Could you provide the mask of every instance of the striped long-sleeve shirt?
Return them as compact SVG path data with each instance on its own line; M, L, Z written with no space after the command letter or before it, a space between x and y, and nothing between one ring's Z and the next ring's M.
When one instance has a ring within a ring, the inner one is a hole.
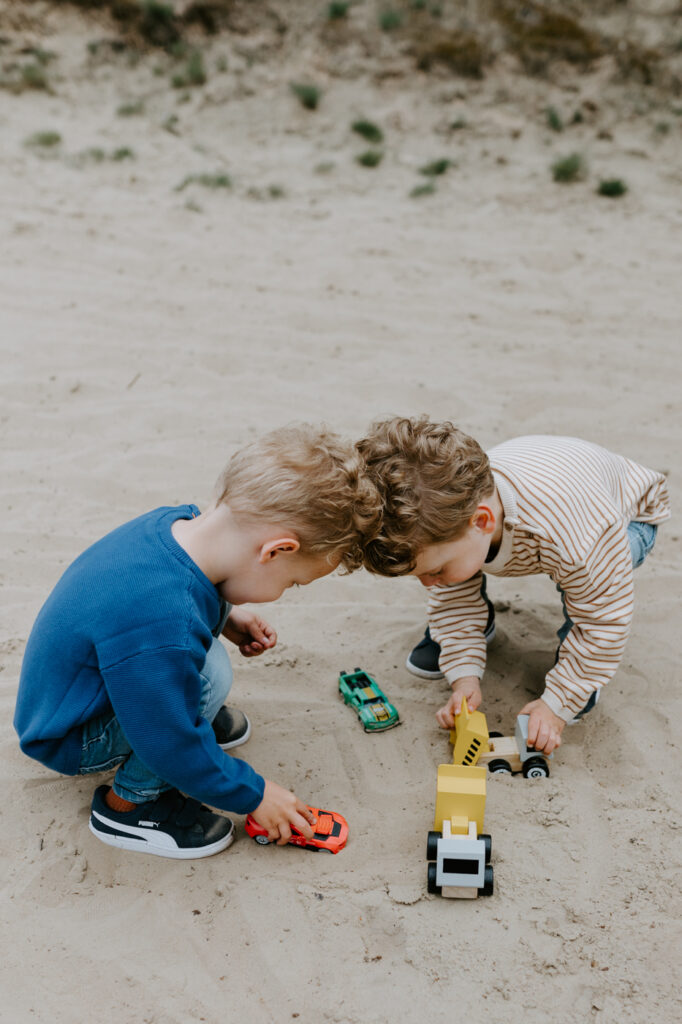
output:
M665 476L596 445L570 437L526 436L500 444L488 453L504 515L502 539L493 559L483 566L484 573L506 577L545 573L563 590L566 609L574 625L560 648L558 661L546 677L543 699L557 715L567 721L583 708L590 694L608 682L617 669L627 640L633 611L633 571L626 526L633 520L657 525L671 516ZM483 676L486 659L484 632L488 611L480 592L481 572L462 584L429 588L429 622L431 634L441 647L440 668L450 683L466 675Z

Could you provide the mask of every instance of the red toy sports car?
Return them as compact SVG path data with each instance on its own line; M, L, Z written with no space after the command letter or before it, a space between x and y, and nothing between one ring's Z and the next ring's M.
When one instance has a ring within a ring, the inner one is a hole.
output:
M326 850L334 854L338 853L346 844L348 836L348 825L344 817L337 813L324 810L309 806L309 810L315 815L316 823L312 826L314 833L312 839L308 839L292 826L292 834L288 844L314 850ZM245 822L245 828L248 835L254 838L257 843L266 845L271 842L265 829L260 826L251 815L247 815Z

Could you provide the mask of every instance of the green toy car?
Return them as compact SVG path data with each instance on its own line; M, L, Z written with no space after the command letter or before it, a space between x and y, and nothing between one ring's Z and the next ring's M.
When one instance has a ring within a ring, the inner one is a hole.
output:
M388 700L373 678L366 672L358 667L351 673L341 672L339 676L339 690L346 704L351 705L356 712L366 732L384 731L400 724L398 711Z

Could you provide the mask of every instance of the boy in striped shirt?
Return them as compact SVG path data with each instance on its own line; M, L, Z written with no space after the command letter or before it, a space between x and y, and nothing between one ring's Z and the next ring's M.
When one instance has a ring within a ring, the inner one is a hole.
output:
M365 566L383 576L415 575L429 591L427 632L408 657L407 669L424 678L447 678L453 695L436 714L441 727L452 728L464 697L472 711L482 702L480 683L486 664L486 643L494 634L494 609L486 593L486 575L519 576L546 573L562 594L564 616L556 662L546 676L544 693L519 711L529 715L528 744L549 755L560 743L564 726L592 709L621 660L633 612L633 572L653 547L658 525L670 516L665 476L581 439L551 436L524 436L495 446L487 455L475 441L449 423L398 417L374 424L358 447L385 503L382 532L365 547Z

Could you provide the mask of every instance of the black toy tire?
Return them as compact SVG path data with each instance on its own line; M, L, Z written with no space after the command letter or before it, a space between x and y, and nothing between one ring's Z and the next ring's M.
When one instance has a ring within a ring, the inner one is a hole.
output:
M512 769L510 763L504 759L498 758L500 759L495 759L489 762L488 767L489 773L496 774L512 774Z
M494 874L492 865L486 865L484 873L484 883L483 887L478 889L478 894L481 896L489 896L493 894L494 888Z
M478 839L483 841L485 845L485 865L489 864L491 859L492 845L492 840L490 834L479 834Z
M504 734L498 731L493 731L488 733L490 739L491 738L499 738L503 737Z
M438 831L433 830L428 832L427 838L426 857L427 861L435 861L437 858L437 850L438 840L442 837L442 833Z
M427 869L427 889L430 894L441 895L442 887L436 884L437 871L436 862L429 862Z
M522 770L524 778L547 778L550 774L549 767L546 760L540 756L534 756L529 758L524 762Z

